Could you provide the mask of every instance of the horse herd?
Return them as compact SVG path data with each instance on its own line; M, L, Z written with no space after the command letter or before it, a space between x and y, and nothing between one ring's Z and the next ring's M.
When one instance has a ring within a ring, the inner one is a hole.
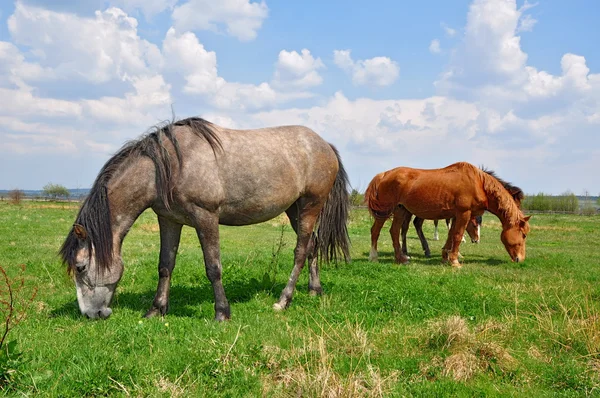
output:
M329 262L339 258L350 259L347 219L349 207L348 178L336 149L311 130L301 126L286 126L248 130L234 130L218 126L200 118L189 118L156 127L136 141L129 142L107 161L97 177L59 253L75 281L80 312L90 318L107 318L112 312L110 305L124 268L121 256L122 242L133 223L145 209L151 208L157 214L160 231L159 278L156 294L146 317L167 314L170 284L183 225L193 226L201 243L207 276L213 288L216 320L230 319L230 307L223 287L219 237L219 225L241 226L263 222L285 212L297 236L293 270L274 308L279 311L289 306L300 273L306 262L309 266L309 292L316 295L322 292L319 276L319 259ZM377 174L365 191L365 200L373 217L370 260L376 260L379 233L385 221L392 217L392 235L396 261L406 263L406 231L412 217L427 256L430 251L421 229L424 219L451 219L447 240L442 251L442 260L459 268L459 247L466 229L472 240L477 240L481 216L486 210L499 218L502 224L501 240L512 260L517 262L525 260L525 242L529 229L528 218L520 210L523 191L498 178L491 172L461 161L442 169L426 170L401 167ZM401 227L404 245L398 243Z

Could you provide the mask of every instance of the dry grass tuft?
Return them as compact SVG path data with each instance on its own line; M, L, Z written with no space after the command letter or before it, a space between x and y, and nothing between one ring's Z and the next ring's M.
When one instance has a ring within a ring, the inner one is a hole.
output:
M158 233L160 229L158 223L149 223L147 224L141 224L139 227L142 231L156 233L157 231Z
M475 328L471 329L464 318L456 315L449 318L430 322L426 332L425 342L428 347L444 352L440 355L436 355L430 363L421 365L421 374L430 379L434 379L439 375L463 382L468 381L480 372L504 373L514 371L517 366L517 362L509 352L498 343L489 340L507 332L508 328L504 325L497 322L489 321Z
M452 316L446 319L431 322L428 329L429 333L428 341L428 345L433 348L448 349L455 349L460 346L468 344L470 340L472 340L473 336L468 327L465 320L459 316Z
M377 368L370 363L369 356L372 348L369 342L367 333L360 324L347 321L342 331L343 336L338 332L333 334L334 329L328 325L321 325L318 334L311 330L307 331L307 336L301 339L301 345L285 351L275 347L264 347L263 352L266 357L265 365L272 373L263 379L263 396L307 396L332 397L382 397L387 395L392 387L397 381L399 372L393 372L387 376L383 376ZM335 364L339 351L358 357L355 368L347 374L343 374L337 370Z
M471 379L480 369L480 361L475 355L467 351L462 351L447 357L444 361L443 366L442 375L446 377L450 377L457 381L461 381L463 382Z

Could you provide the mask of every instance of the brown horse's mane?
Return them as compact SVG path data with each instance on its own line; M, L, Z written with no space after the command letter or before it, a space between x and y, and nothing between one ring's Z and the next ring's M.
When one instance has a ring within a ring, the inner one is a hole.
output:
M172 122L165 122L153 127L139 139L127 142L115 155L108 160L101 170L80 209L75 223L83 226L87 232L87 237L85 243L91 256L93 246L97 265L101 272L108 269L112 258L113 244L111 216L108 198L108 184L124 163L135 160L142 156L150 158L155 166L157 195L168 209L173 199L172 195L175 183L171 163L171 158L165 143L170 142L174 149L180 166L182 162L181 153L178 141L174 134L174 127L186 126L194 134L205 139L210 145L214 153L222 148L220 139L214 131L211 123L201 118L194 117ZM70 273L75 263L75 257L79 248L79 241L72 228L58 253L66 266Z
M498 209L502 216L510 225L514 225L523 218L523 215L513 193L507 188L504 181L496 177L495 174L484 169L479 169L480 174L482 181L485 193L496 200L498 204ZM515 187L522 193L520 188Z
M524 193L521 188L518 187L509 182L506 181L498 177L495 172L486 168L482 164L479 168L486 173L491 176L497 179L511 195L516 202L519 207L521 203L525 197Z

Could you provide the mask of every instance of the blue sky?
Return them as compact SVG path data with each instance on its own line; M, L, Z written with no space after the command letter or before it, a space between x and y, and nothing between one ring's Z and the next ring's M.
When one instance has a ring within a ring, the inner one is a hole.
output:
M288 124L308 125L339 148L354 187L362 191L376 173L398 166L438 168L461 160L488 167L527 192L600 194L600 56L598 52L600 3L590 0L558 1L468 0L416 2L394 1L358 1L140 0L91 0L84 2L61 0L0 1L0 189L39 189L50 181L72 188L89 188L104 162L125 142L138 136L151 126L171 117L172 108L178 118L196 115L235 129Z

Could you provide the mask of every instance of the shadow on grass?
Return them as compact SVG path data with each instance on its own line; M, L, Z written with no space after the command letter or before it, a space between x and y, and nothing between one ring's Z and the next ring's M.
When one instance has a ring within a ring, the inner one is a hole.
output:
M460 259L460 263L464 265L467 264L484 264L490 266L498 266L509 262L496 258L491 258L475 254L471 254L467 257ZM409 253L410 259L409 264L415 264L415 263L434 266L443 265L441 255L433 255L428 258L422 253ZM393 251L378 251L378 262L384 264L393 264L402 265L395 262L394 253ZM369 252L362 252L366 260L369 256Z
M196 317L198 308L203 304L214 305L214 298L212 286L205 282L195 286L172 285L170 290L169 316L188 317ZM286 284L275 282L266 276L261 280L254 278L244 281L233 281L223 285L229 303L249 302L258 292L265 292L276 300ZM116 311L120 308L127 308L139 312L141 317L150 309L156 290L148 289L144 292L120 292L118 288L111 308ZM62 317L74 319L78 319L82 317L79 310L77 301L70 301L55 309L50 313L50 317Z

